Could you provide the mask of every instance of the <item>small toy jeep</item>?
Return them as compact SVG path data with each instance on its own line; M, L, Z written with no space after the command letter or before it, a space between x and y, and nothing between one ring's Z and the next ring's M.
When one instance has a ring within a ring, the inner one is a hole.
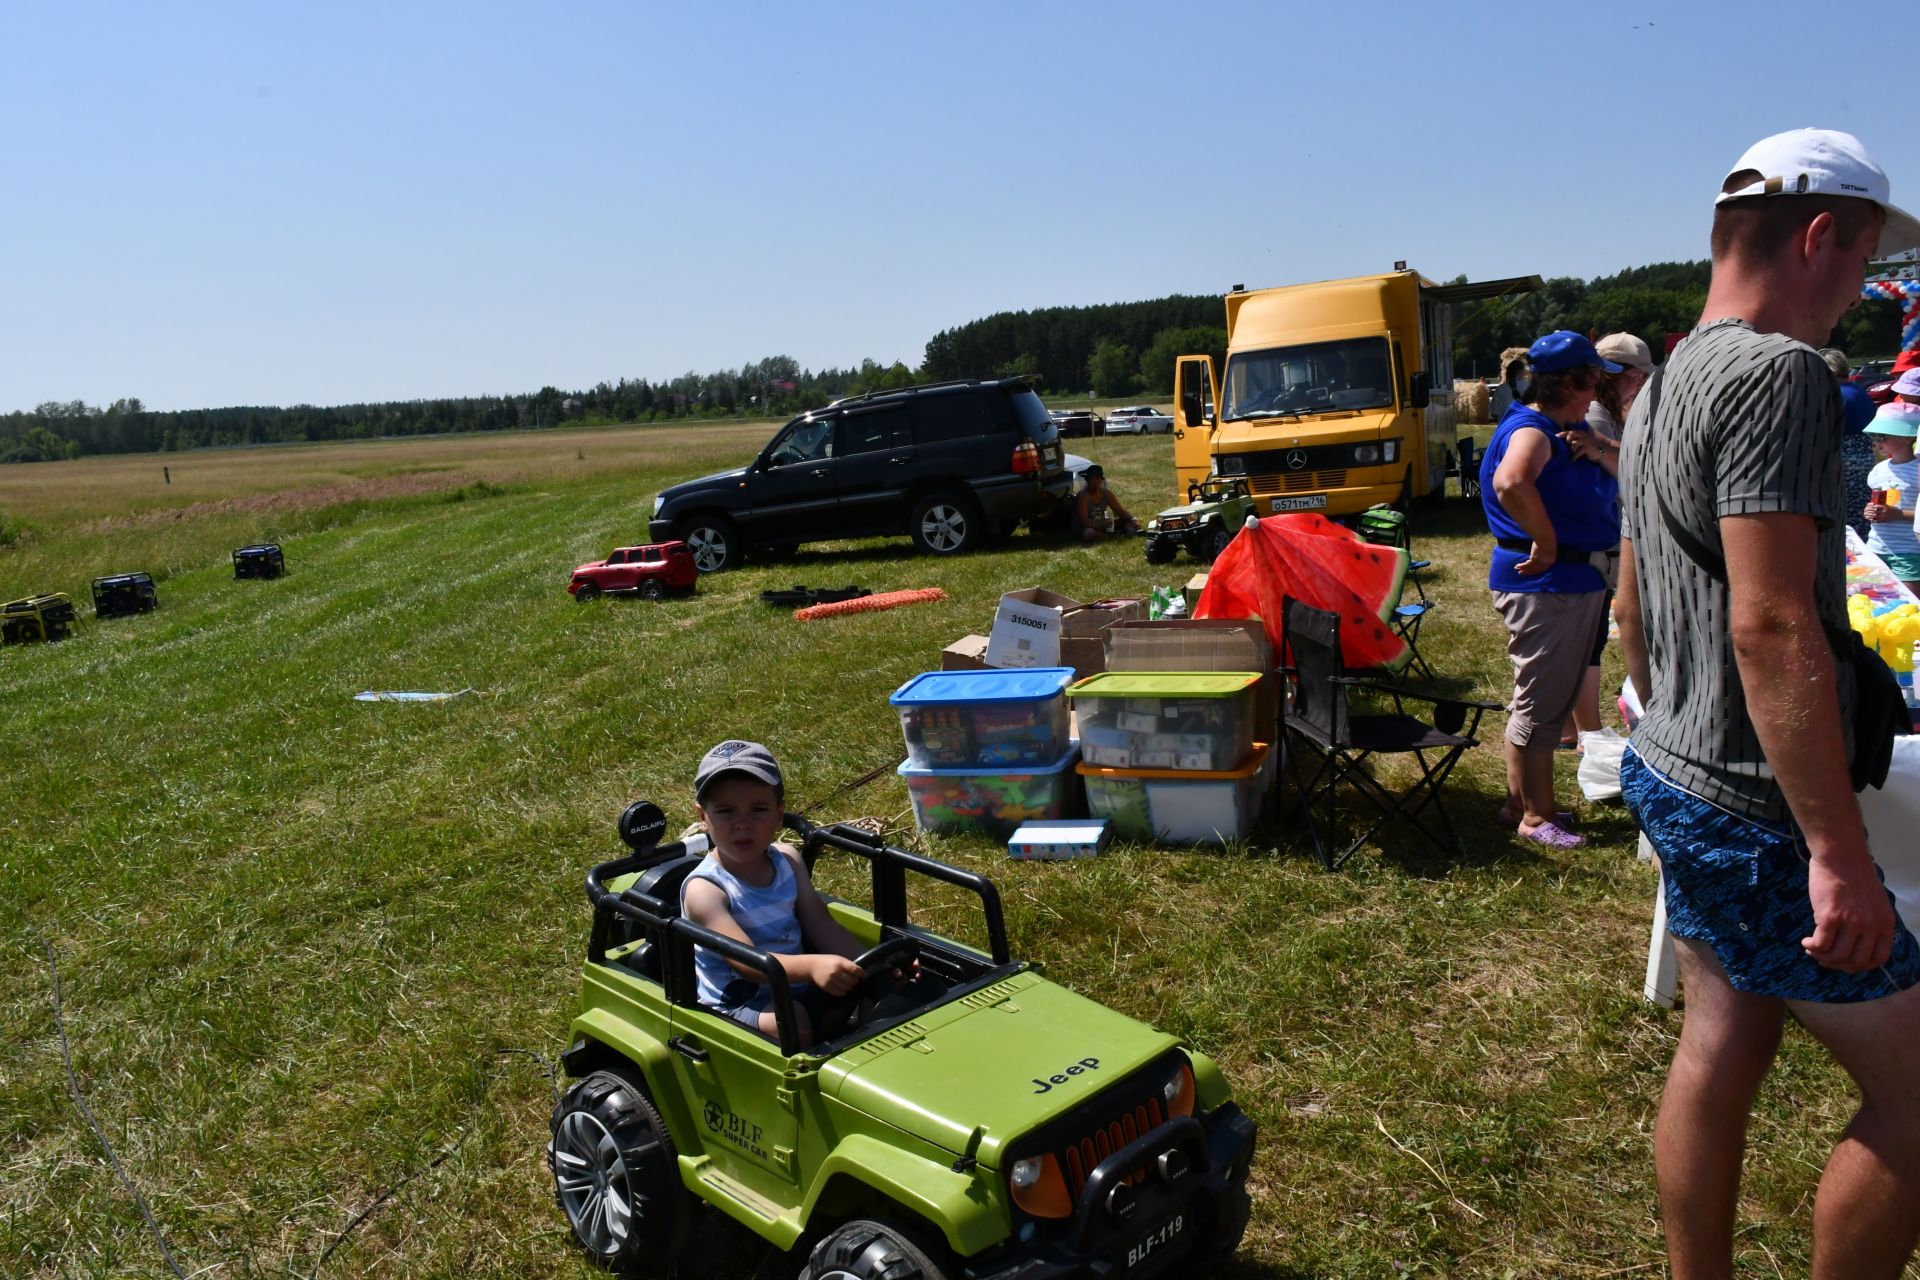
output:
M1148 524L1145 543L1145 558L1150 565L1170 563L1183 548L1197 559L1211 561L1219 555L1255 508L1243 477L1214 477L1188 484L1188 503L1161 512Z
M617 548L604 559L580 565L572 573L567 589L577 603L586 603L603 594L621 593L636 594L648 600L660 600L670 593L680 594L695 591L698 572L693 554L683 541L669 541L664 543Z
M75 608L69 596L64 593L49 593L11 601L0 607L0 643L15 644L57 640L70 636L77 616Z
M277 578L285 573L284 555L281 547L277 544L268 543L250 545L235 549L232 554L235 579L257 578L262 579Z
M827 850L870 864L872 906L826 897L831 913L870 948L861 958L873 1012L824 1044L800 1045L785 971L769 955L681 917L680 886L701 859L686 843L658 844L666 823L658 808L641 801L620 822L633 855L595 867L586 879L595 914L571 1045L561 1060L575 1082L553 1110L548 1158L558 1201L577 1240L598 1263L627 1274L668 1273L683 1247L696 1200L704 1200L783 1250L810 1241L803 1279L926 1280L1201 1274L1234 1251L1249 1217L1246 1181L1256 1134L1213 1062L1166 1035L1056 985L1010 954L998 894L986 877L899 849L852 825L817 826L788 813L808 866ZM694 954L701 945L766 976L779 1031L777 1040L697 1005ZM989 949L983 952L910 923L907 886L925 877L978 897ZM918 977L889 995L889 967L917 959Z
M157 592L151 576L143 571L94 578L92 582L92 594L96 617L103 619L130 615L150 611L158 607Z

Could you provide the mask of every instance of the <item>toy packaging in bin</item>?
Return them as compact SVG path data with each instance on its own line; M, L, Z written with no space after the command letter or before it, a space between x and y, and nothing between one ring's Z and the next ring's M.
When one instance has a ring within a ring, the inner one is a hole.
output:
M1079 682L1066 691L1077 713L1082 754L1087 763L1104 767L1219 772L1237 768L1254 747L1255 690L1261 675L1249 672L1108 672Z
M921 767L905 762L896 771L906 780L919 829L930 833L982 832L1005 840L1026 822L1078 816L1078 778L1073 769L1079 753L1070 743L1064 753L1043 766L1002 766L984 769Z
M1072 668L1048 668L955 670L924 673L911 679L892 694L889 701L898 711L911 767L980 769L1014 765L1051 765L1069 747L1069 714L1064 692L1074 675Z
M1268 744L1255 744L1251 753L1236 769L1208 772L1152 769L1117 769L1082 763L1076 768L1085 789L1088 812L1093 818L1106 818L1117 838L1174 843L1221 843L1245 837L1260 819L1273 782L1273 755Z

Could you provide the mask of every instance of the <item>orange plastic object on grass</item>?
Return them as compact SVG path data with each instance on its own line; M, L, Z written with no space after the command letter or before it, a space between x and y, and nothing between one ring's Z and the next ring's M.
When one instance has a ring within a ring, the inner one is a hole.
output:
M946 599L948 594L938 588L903 590L873 594L853 599L810 606L796 610L793 615L796 620L807 621L848 614L884 610L907 605Z
M1350 669L1403 666L1410 651L1388 622L1400 599L1409 560L1405 550L1363 542L1353 531L1314 513L1259 517L1237 533L1209 570L1206 585L1192 615L1199 619L1260 619L1277 655L1283 655L1283 600L1292 598L1339 615L1341 647L1345 664Z

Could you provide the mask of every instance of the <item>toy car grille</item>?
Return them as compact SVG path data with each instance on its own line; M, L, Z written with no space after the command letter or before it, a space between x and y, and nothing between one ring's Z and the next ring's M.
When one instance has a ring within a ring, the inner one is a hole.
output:
M1110 1155L1166 1122L1166 1116L1161 1099L1155 1096L1143 1100L1076 1142L1070 1143L1058 1156L1066 1177L1070 1194L1077 1200L1093 1170ZM1144 1180L1147 1171L1143 1168L1128 1177L1128 1183L1134 1184Z

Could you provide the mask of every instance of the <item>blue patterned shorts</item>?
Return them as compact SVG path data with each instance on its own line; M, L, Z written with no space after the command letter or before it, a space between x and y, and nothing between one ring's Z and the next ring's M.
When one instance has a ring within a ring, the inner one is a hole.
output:
M1809 892L1809 856L1797 826L1741 817L1696 796L1665 778L1629 748L1620 767L1624 801L1660 858L1664 878L1668 929L1674 936L1710 944L1736 990L1785 999L1824 1003L1848 1003L1879 999L1920 983L1920 944L1903 922L1899 927L1889 961L1877 970L1854 974L1826 968L1806 954L1800 941L1815 931Z

